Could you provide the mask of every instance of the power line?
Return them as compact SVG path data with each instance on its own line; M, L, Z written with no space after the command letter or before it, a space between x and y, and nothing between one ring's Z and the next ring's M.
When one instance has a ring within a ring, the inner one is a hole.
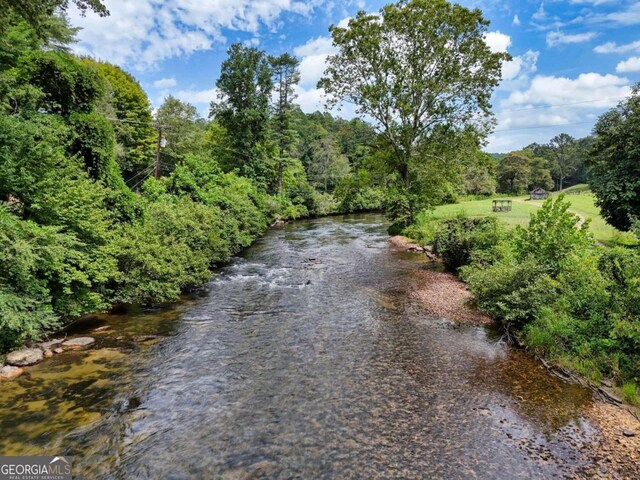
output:
M149 168L147 173L132 187L129 188L132 190L133 190L144 181L150 177L154 172L155 170L155 166L153 166Z
M591 124L594 122L592 121L587 121L585 122L579 122L559 124L539 125L527 127L511 128L494 130L491 134L496 133L522 130L539 129L555 127L572 126L576 125Z
M152 163L143 168L142 170L132 177L128 179L125 183L127 183L127 184L136 178L143 173L149 168L154 166L155 162L152 162Z
M576 105L583 104L600 102L610 100L619 100L624 99L629 97L626 96L622 96L618 97L610 97L598 99L581 101L577 102L572 102L560 104L552 104L543 106L531 107L527 107L519 109L511 109L493 110L493 113L498 113L513 112L533 110L554 108L566 106ZM601 107L604 108L609 108L607 107Z

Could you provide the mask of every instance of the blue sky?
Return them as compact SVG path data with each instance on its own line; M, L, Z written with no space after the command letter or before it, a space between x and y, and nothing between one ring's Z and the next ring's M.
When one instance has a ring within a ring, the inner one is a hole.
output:
M370 0L106 0L111 17L100 18L90 13L83 18L75 10L70 12L72 24L83 28L75 51L118 64L136 76L156 107L168 93L194 104L205 115L211 99L215 98L215 82L230 43L241 41L272 53L293 52L301 59L302 80L298 90L298 102L304 111L310 112L322 108L322 92L316 89L316 83L322 73L326 56L332 52L327 26L344 22L358 10L377 11L386 1ZM532 142L545 142L557 133L566 132L578 137L588 134L598 116L630 93L630 87L640 81L640 0L548 0L544 2L529 0L462 0L461 5L481 8L491 23L486 41L494 50L507 51L515 58L503 68L503 81L495 92L493 102L498 124L486 150L503 152L521 148ZM347 107L336 113L347 118L354 117L353 108Z

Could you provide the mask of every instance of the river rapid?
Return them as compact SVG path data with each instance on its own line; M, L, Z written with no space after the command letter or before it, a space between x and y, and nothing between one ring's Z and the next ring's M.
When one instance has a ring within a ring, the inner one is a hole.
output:
M95 336L95 349L65 352L31 368L15 381L0 383L0 452L4 455L72 455L77 478L280 478L412 478L481 479L552 478L576 475L592 461L585 453L598 432L582 415L592 400L589 391L549 376L537 362L501 343L499 335L484 327L460 326L430 315L406 293L417 287L417 271L430 267L424 255L400 251L389 246L382 215L357 215L300 222L270 231L239 258L215 274L203 291L172 307L95 316L73 326L68 334ZM93 329L107 324L111 328L98 332Z

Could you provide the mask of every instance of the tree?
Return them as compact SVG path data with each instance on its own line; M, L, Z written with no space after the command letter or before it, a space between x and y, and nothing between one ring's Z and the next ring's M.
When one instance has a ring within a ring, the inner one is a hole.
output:
M504 157L498 165L497 174L501 192L514 194L523 192L528 187L531 170L529 157L525 154L521 152L511 152Z
M169 95L158 109L156 113L156 122L164 127L162 133L166 141L166 146L162 151L163 161L165 170L170 170L189 153L197 153L203 149L206 124L200 117L196 107Z
M315 185L322 187L326 193L332 188L344 177L350 173L350 167L347 156L341 155L334 142L331 138L327 136L317 142L314 146L314 152L313 161L309 168L310 178Z
M219 90L218 102L212 102L210 116L214 117L227 131L232 143L233 153L237 160L237 167L241 175L251 178L266 186L267 175L267 167L260 148L267 136L269 115L269 103L273 88L272 73L266 54L259 50L236 43L228 49L228 58L222 63L220 79L215 83Z
M575 139L568 134L562 133L552 138L548 146L550 154L555 163L554 168L558 181L558 190L563 190L565 179L573 174L577 168L577 164L574 147Z
M48 25L52 17L59 11L65 12L71 3L75 5L83 15L90 9L101 16L108 16L109 12L101 0L41 0L37 1L31 0L0 0L0 37L3 36L8 26L17 18L24 20L31 26L38 37L45 38L49 31Z
M595 126L593 146L588 159L590 170L590 185L596 197L596 203L600 207L602 215L609 224L621 230L628 231L632 226L634 220L640 217L640 83L634 87L631 97L600 117Z
M296 133L292 128L292 113L293 101L296 97L294 87L300 81L299 64L298 59L286 53L276 57L270 57L269 60L272 70L276 95L276 102L274 108L274 117L273 121L275 137L279 152L277 163L277 191L279 196L282 192L283 172L291 153L291 149L296 139Z
M552 178L547 159L531 155L529 163L530 171L528 185L528 189L532 190L538 187L542 188L546 190L551 190L554 186L554 182Z
M106 93L104 103L100 109L104 114L118 120L113 122L118 148L117 160L122 170L131 174L136 173L146 168L154 159L157 134L152 124L151 106L147 95L138 82L134 77L117 66L109 63L86 58L81 60L84 64L96 69L105 82L106 86Z
M488 23L477 9L471 10L444 0L401 0L400 2L383 7L378 15L360 11L345 28L330 26L333 42L339 51L328 57L325 77L317 84L329 94L329 104L334 105L345 101L355 103L359 113L373 118L392 149L394 166L402 180L405 190L410 191L414 169L429 161L430 157L418 154L424 142L454 145L455 136L472 131L479 140L488 132L490 121L490 97L501 76L501 63L510 57L504 53L492 53L484 38Z
M477 152L473 158L471 164L466 170L464 177L464 187L466 193L474 195L491 195L495 193L496 189L496 177L495 173L496 167L496 162L492 157L485 153L481 152Z

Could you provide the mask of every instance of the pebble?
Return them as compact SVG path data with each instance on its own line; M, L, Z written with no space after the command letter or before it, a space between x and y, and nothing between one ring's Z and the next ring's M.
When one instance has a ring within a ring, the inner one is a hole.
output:
M623 435L627 437L633 437L637 435L638 434L634 431L626 429L625 428L622 432Z
M56 354L64 353L63 352L65 351L61 348L57 348L52 351Z

